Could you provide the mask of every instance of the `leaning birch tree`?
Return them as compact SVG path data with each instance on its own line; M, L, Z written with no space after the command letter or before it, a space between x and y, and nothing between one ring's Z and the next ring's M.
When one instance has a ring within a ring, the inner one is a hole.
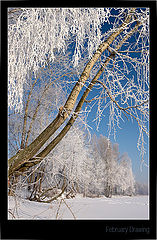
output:
M145 8L77 8L14 8L8 10L8 103L10 111L14 111L18 112L23 111L23 92L24 86L36 76L41 68L51 67L55 58L55 51L65 53L72 49L72 58L71 63L77 74L75 79L72 83L67 77L67 85L69 92L67 99L63 105L58 107L58 112L50 124L28 145L18 151L15 155L8 160L8 176L21 174L29 168L39 163L49 154L68 132L78 117L83 115L88 118L93 106L97 105L97 114L95 118L98 127L103 118L104 112L109 110L109 132L113 131L117 128L124 119L136 121L139 128L139 137L137 146L143 156L145 149L144 143L145 137L149 135L148 123L149 119L149 9ZM90 99L90 94L95 88L99 93ZM45 146L46 142L57 132L54 139Z

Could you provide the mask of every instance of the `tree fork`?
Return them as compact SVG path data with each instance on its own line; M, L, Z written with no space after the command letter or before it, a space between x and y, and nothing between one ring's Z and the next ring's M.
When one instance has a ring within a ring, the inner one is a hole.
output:
M89 85L86 89L77 106L73 115L70 119L66 125L62 130L56 137L56 138L51 141L46 148L42 151L35 157L26 162L20 166L17 170L23 172L27 170L27 168L31 167L41 162L53 149L62 139L67 133L70 129L71 127L74 123L78 116L85 101L89 93L101 75L105 67L113 57L112 54L106 59L106 60L103 67L100 68L100 69Z

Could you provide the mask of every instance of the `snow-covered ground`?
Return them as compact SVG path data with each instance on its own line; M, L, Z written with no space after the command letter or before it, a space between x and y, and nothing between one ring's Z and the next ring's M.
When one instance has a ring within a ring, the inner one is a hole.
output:
M9 197L8 203L8 207L9 211L8 216L9 219L40 219L38 220L45 219L149 219L149 196L136 196L132 197L124 196L114 196L111 198L102 197L98 198L84 198L78 194L75 199L67 199L61 198L58 200L51 203L45 203L33 202L28 200L20 199L16 199L13 197Z

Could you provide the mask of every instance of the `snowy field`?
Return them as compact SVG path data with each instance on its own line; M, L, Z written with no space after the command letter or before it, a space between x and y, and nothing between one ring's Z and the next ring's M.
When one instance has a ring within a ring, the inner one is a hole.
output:
M67 199L61 198L58 200L51 203L44 203L32 202L28 200L16 199L12 197L9 197L8 206L9 211L8 215L8 219L34 219L38 220L47 219L149 219L149 196L137 196L133 197L123 196L118 196L110 198L103 197L99 198L84 198L79 195L72 199Z

